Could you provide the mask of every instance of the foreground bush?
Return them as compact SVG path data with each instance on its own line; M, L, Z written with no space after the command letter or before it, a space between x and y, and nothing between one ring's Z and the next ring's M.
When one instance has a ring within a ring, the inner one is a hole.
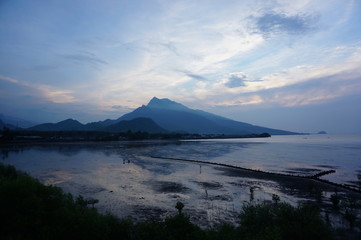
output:
M167 218L163 221L149 221L136 224L128 220L122 220L110 215L100 215L93 209L87 207L87 202L81 197L74 199L70 194L66 194L58 187L43 185L33 178L23 173L16 171L12 166L4 166L0 164L0 222L0 239L137 239L177 240L198 239L309 239L331 239L331 232L321 219L317 209L307 206L295 208L285 203L246 205L241 213L240 227L236 228L228 223L213 229L204 230L191 223L188 216L180 213L176 216Z
M249 205L244 206L240 216L240 234L247 239L291 239L295 240L300 239L331 239L332 237L330 229L326 226L325 222L321 219L318 208L310 205L301 205L297 207L294 207L286 203L277 203L273 204L259 203L261 204Z
M2 224L0 224L0 239L109 239L119 237L120 235L126 238L130 236L131 223L111 216L104 216L89 208L81 201L74 200L70 194L64 194L60 188L51 186L45 186L26 174L18 172L11 166L0 166L0 215Z

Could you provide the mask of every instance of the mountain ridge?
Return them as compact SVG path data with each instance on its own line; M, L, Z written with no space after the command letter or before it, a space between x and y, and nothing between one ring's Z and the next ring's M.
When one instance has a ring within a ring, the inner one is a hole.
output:
M240 135L268 133L272 135L289 135L298 133L283 130L268 128L238 121L227 118L211 113L200 110L191 109L184 105L166 98L160 99L154 96L147 105L143 105L130 112L123 115L116 120L107 119L103 121L94 122L83 124L73 119L69 119L56 123L44 123L27 129L29 130L52 131L71 131L75 130L82 131L102 131L115 132L131 130L132 131L144 131L152 133L164 133L168 132L173 133L208 134Z
M9 128L7 129L15 130L19 129L19 128L11 124L4 122L1 118L0 121L0 130L4 128Z
M167 131L155 123L152 119L144 118L135 118L131 120L123 120L113 124L105 125L100 122L94 122L86 124L82 124L78 121L73 119L68 119L61 121L57 123L46 123L42 124L32 127L31 127L26 130L37 131L92 131L115 132L124 132L131 131L136 132L138 131L152 133L166 133Z
M38 123L34 122L25 120L21 118L12 116L5 115L1 113L0 114L0 119L4 124L12 126L11 127L11 129L28 128L36 125L40 123Z
M161 126L172 132L183 132L203 134L225 134L229 135L234 134L236 135L241 134L260 134L266 132L275 135L285 135L298 134L298 133L276 129L268 128L237 121L200 110L191 109L181 104L166 98L160 99L153 97L149 103L140 107L129 113L126 114L114 121L128 120L137 117L146 117L152 119Z

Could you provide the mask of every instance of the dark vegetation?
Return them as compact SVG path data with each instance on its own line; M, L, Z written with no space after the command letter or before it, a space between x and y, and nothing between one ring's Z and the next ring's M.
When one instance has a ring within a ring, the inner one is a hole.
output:
M0 215L2 224L0 224L0 239L158 239L162 240L181 239L292 239L333 239L334 232L321 217L318 208L310 205L301 205L293 208L290 204L280 202L279 197L275 196L272 203L253 203L246 204L240 214L240 225L237 227L226 223L211 229L202 229L190 222L189 217L181 212L185 205L178 201L175 207L179 212L174 216L168 217L162 221L150 221L135 223L126 219L119 219L110 215L100 215L93 207L98 201L94 199L87 200L81 197L74 198L71 194L63 193L60 188L52 186L45 186L26 174L18 171L14 167L0 165Z

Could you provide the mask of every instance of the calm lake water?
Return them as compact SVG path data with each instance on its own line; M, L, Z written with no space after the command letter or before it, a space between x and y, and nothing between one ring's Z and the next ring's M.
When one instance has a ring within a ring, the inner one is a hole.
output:
M56 185L73 194L99 199L98 210L102 212L110 212L121 217L129 217L136 220L159 218L176 213L175 204L179 200L185 203L185 211L191 215L192 220L204 226L222 221L234 221L244 202L270 200L273 194L279 195L282 200L295 204L308 199L307 186L314 183L301 180L267 177L213 165L185 162L168 159L156 159L151 156L208 161L261 170L299 175L312 175L321 171L333 169L337 172L321 177L335 182L361 187L361 135L346 136L326 135L303 135L301 136L273 136L270 138L246 139L210 140L171 142L154 141L144 142L61 143L55 144L33 144L14 146L0 146L2 163L14 165L18 169L27 172L44 183ZM325 197L333 191L329 189L323 189Z

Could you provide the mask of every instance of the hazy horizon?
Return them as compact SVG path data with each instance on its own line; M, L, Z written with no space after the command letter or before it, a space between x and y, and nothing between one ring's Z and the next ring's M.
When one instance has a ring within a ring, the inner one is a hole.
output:
M243 122L266 127L297 132L317 132L322 130L332 133L361 133L361 70L361 2L353 0L311 1L306 0L286 1L281 0L263 1L165 1L161 0L141 1L88 1L84 0L72 1L28 1L15 0L0 2L0 101L0 113L5 115L39 123L56 122L72 118L84 123L117 118L149 102L152 97L168 98L193 109L198 109Z

